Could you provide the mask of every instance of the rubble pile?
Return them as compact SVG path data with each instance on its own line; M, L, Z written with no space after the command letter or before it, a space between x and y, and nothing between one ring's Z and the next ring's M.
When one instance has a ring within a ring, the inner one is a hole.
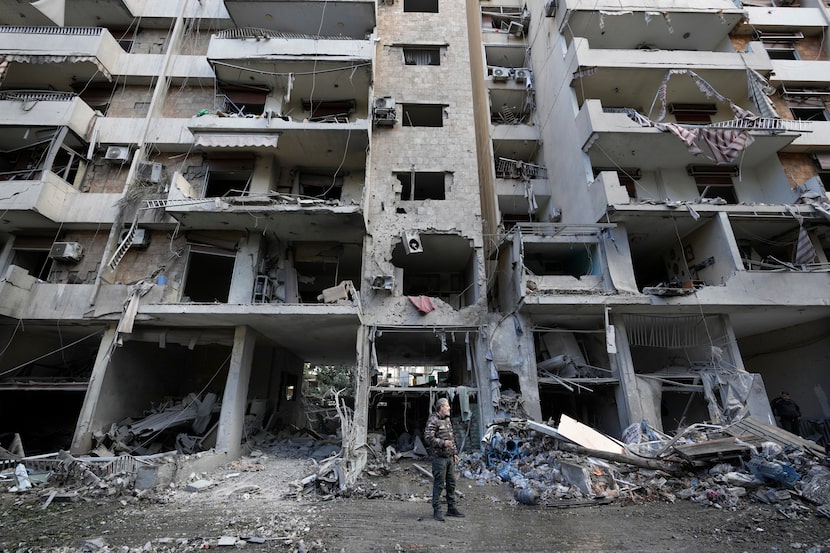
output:
M644 421L639 429L627 429L628 438L637 440L627 444L600 434L584 425L579 434L562 435L554 427L519 419L510 419L491 426L482 439L483 450L463 457L459 468L462 475L480 485L508 482L512 485L516 502L551 507L569 507L623 501L634 502L683 499L718 509L736 509L752 501L771 505L787 519L807 515L830 516L830 471L827 458L819 446L776 428L755 421L740 428L712 425L694 425L671 438L655 431ZM768 431L766 435L747 433L749 427Z
M193 392L180 400L169 400L152 410L141 419L129 419L117 424L112 424L107 432L94 432L93 437L96 444L91 453L100 457L110 457L114 455L125 454L150 455L174 449L180 453L190 454L207 449L212 446L205 443L213 434L218 424L218 415L222 407L215 393L207 393L201 398Z

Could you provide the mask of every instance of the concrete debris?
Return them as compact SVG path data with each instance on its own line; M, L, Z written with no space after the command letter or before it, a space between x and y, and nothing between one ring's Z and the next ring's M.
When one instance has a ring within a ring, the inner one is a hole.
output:
M96 443L91 453L100 456L109 456L124 454L150 455L174 449L180 453L189 454L205 450L211 447L205 443L215 429L221 406L215 393L208 393L200 398L198 394L191 393L180 400L170 400L153 409L144 418L125 421L121 424L113 424L107 432L97 432L92 435Z
M567 420L565 430L531 421L513 419L490 426L482 439L483 450L465 456L458 467L462 475L480 485L509 482L514 489L514 498L518 504L551 507L572 507L612 502L673 501L683 499L716 509L737 509L751 501L772 506L786 518L830 513L830 470L827 457L818 457L814 448L791 447L792 438L784 435L783 443L762 440L772 434L767 431L755 435L742 433L742 440L730 435L731 428L705 424L694 425L671 437L642 428L639 444L625 444L586 426ZM621 452L586 448L570 442L588 440L591 445L604 444L614 450L622 443ZM697 444L710 446L696 455L692 447Z

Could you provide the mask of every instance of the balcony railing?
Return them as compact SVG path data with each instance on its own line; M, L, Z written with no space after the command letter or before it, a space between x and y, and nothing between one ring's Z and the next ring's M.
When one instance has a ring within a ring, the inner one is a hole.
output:
M215 33L214 37L221 39L256 39L260 40L265 39L310 39L314 40L318 39L335 40L354 40L354 38L347 36L322 36L297 33L293 33L257 28L246 27L244 28L227 29Z
M500 157L497 161L496 166L496 173L498 178L531 179L543 179L547 178L547 171L546 167L518 160Z
M41 34L71 36L98 36L102 34L104 28L98 27L42 27L20 26L4 26L0 28L0 33L31 34Z
M14 91L4 91L0 92L0 100L13 101L24 101L28 102L49 101L71 101L77 96L75 93L54 91L34 91L16 90Z

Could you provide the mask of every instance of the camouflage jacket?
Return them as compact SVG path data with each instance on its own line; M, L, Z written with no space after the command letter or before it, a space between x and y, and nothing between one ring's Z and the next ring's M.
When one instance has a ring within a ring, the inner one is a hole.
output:
M451 457L458 453L454 438L454 433L450 417L441 418L437 412L431 414L428 420L424 434L426 444L433 456L446 457ZM452 442L451 447L443 444L448 440Z

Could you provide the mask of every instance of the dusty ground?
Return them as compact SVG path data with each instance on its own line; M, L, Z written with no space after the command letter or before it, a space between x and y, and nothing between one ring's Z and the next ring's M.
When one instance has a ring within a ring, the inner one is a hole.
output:
M323 500L313 495L298 499L290 484L313 472L310 461L268 457L243 460L203 476L216 484L203 492L188 492L180 485L137 498L130 494L95 500L51 504L44 510L44 490L21 493L0 492L0 552L48 551L184 551L220 547L217 540L225 535L248 551L367 552L589 552L633 551L712 552L830 552L830 519L817 516L814 509L793 507L786 511L793 519L786 518L773 506L750 501L735 510L720 510L685 501L632 504L620 501L600 506L561 508L521 505L513 501L509 484L477 486L475 480L460 479L460 506L467 518L433 521L429 501L431 482L412 467L409 461L393 465L393 472L383 476L365 475L353 497ZM255 543L241 541L250 536Z

